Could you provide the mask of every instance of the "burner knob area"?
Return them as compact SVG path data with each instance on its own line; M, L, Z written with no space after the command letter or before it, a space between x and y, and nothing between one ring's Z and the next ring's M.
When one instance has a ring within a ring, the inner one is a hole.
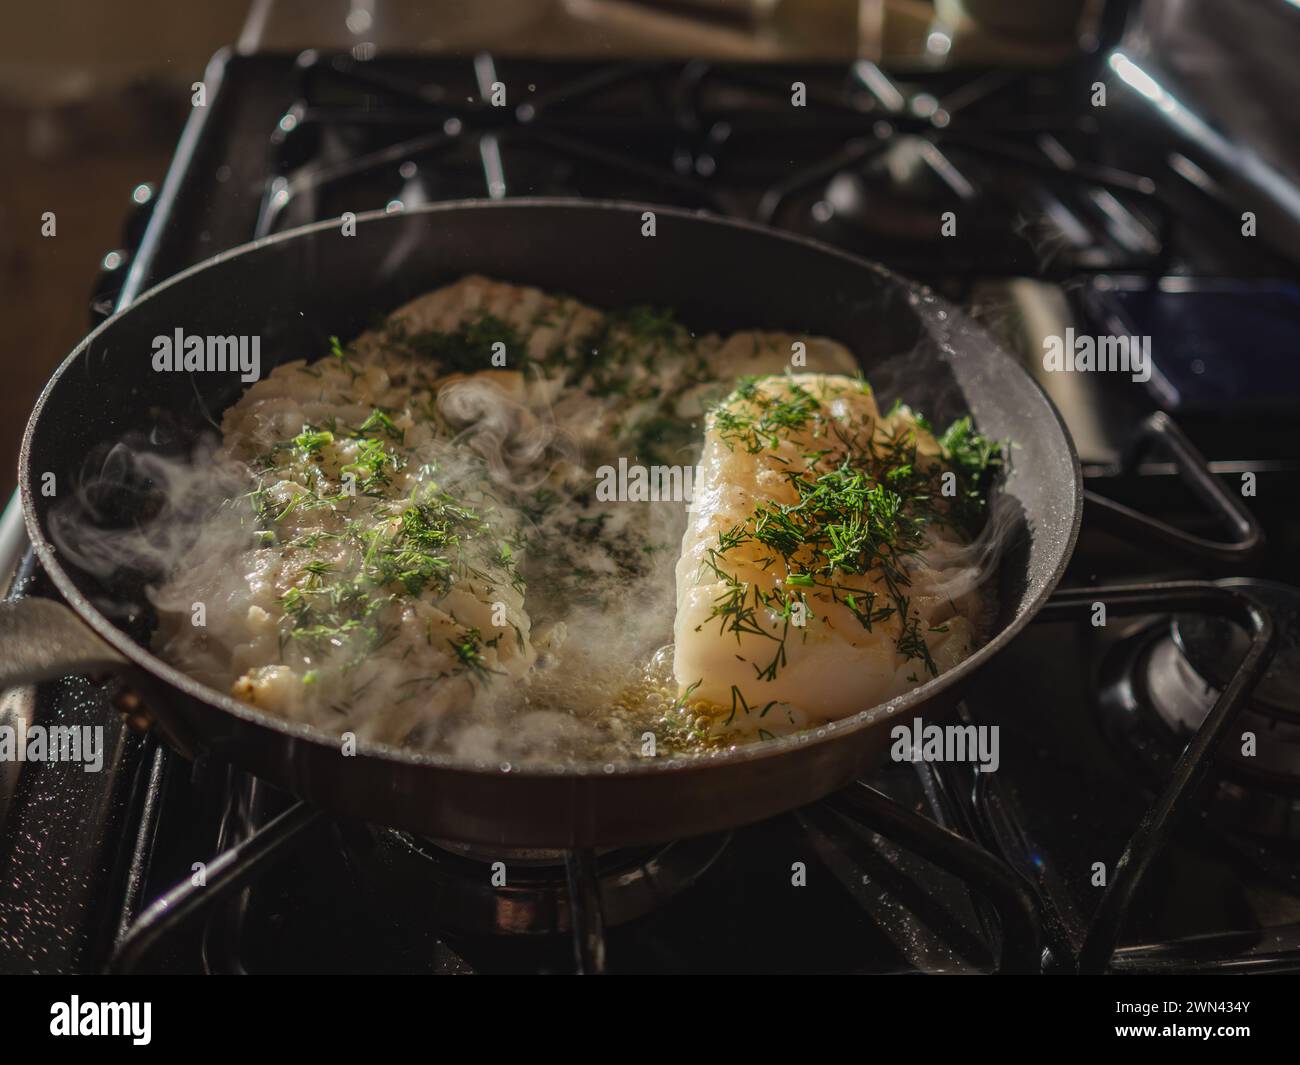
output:
M1164 623L1149 625L1111 647L1101 666L1099 709L1103 731L1116 750L1155 782L1163 780L1194 732L1199 728L1241 662L1249 642L1246 633L1227 620L1207 615L1179 615ZM1217 583L1250 595L1270 611L1278 631L1278 644L1274 659L1234 721L1212 768L1213 785L1205 789L1208 811L1217 823L1262 836L1300 839L1300 588L1256 579L1231 579Z
M1221 754L1226 764L1254 779L1262 779L1291 791L1300 788L1300 589L1274 582L1251 579L1229 579L1218 583L1248 593L1270 611L1278 632L1278 645L1273 659L1240 715L1233 735L1254 734L1254 749L1246 751L1242 742L1229 738ZM1146 671L1146 688L1156 713L1179 735L1188 735L1199 726L1243 659L1249 644L1248 635L1232 621L1211 615L1186 615L1173 618L1169 637L1151 650Z
M1197 730L1211 709L1218 694L1192 667L1177 644L1175 639L1163 639L1151 649L1146 668L1146 691L1158 714L1176 733L1189 735Z
M1276 582L1241 578L1218 582L1223 586L1239 590L1253 597L1270 611L1278 633L1277 649L1273 659L1252 695L1252 704L1259 709L1300 725L1300 589ZM1225 618L1203 615L1175 617L1172 627L1172 639L1188 666L1214 693L1223 689L1246 654L1250 639L1241 628Z

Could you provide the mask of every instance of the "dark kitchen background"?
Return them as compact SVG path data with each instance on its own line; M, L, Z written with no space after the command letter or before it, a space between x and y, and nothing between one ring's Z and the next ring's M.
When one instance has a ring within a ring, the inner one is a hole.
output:
M8 10L0 43L0 262L6 387L0 391L0 489L9 497L21 431L43 382L80 337L122 299L224 248L346 210L523 193L602 196L706 208L819 238L929 283L985 321L1057 402L1082 458L1089 506L1066 586L1147 581L1131 615L1101 634L1050 607L985 673L958 710L964 722L1005 724L1002 770L895 765L819 804L731 833L630 852L526 857L532 877L508 896L484 889L486 855L351 823L288 848L316 819L249 776L210 758L192 764L126 729L101 690L76 677L0 698L0 715L92 715L115 728L113 762L102 775L0 765L0 971L573 971L683 971L1294 970L1300 967L1300 446L1300 122L1300 5L1283 0L515 0L440 2L81 3L48 0ZM1212 759L1194 743L1234 668L1237 629L1193 619L1159 581L1220 579L1230 572L1275 609L1284 649L1243 712L1270 742L1268 760ZM1151 335L1156 369L1149 383L1041 372L1042 339L1066 331ZM0 574L25 595L51 595L11 510L0 528ZM764 871L770 855L807 854L816 867L799 902ZM228 857L226 889L200 901L184 890L195 855ZM1130 858L1103 900L1089 878L1097 855ZM515 95L504 118L476 106L498 74ZM208 114L193 113L191 85L208 84ZM943 211L957 212L959 236L937 238ZM794 80L808 85L808 107L789 106ZM57 237L40 236L44 211L57 214ZM1240 499L1243 474L1258 479L1256 495Z

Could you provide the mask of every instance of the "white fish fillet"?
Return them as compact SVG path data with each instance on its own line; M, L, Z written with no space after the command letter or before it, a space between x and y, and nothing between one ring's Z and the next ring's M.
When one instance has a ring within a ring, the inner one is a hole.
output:
M830 469L855 452L842 438L863 431L878 441L914 432L918 463L940 463L939 444L904 407L883 419L869 390L857 379L834 375L803 374L762 379L752 386L753 402L733 397L709 418L694 501L677 568L674 675L693 700L732 710L731 727L775 730L778 723L797 726L863 711L920 684L931 676L923 657L904 655L898 646L905 622L897 610L866 628L858 616L873 592L878 609L891 601L880 570L830 579L840 590L791 584L791 568L810 561L806 551L788 561L753 536L756 508L792 507L800 500L789 476L809 466L808 453L828 449L816 469ZM972 652L974 601L954 602L932 590L944 568L960 557L961 537L951 530L934 527L922 552L908 559L908 623L925 644L936 672L951 668ZM804 418L791 417L792 427L769 429L760 412L790 413L802 395ZM782 603L801 596L802 609L783 617ZM725 546L739 531L742 542ZM857 613L843 599L852 594Z

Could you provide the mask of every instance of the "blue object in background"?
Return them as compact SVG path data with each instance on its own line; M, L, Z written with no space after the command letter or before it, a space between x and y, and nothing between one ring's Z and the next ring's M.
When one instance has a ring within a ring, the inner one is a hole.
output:
M1158 404L1168 410L1193 413L1210 412L1229 417L1286 411L1300 419L1300 285L1286 280L1163 278L1155 285L1145 278L1101 277L1086 291L1087 309L1095 325L1113 335L1150 336L1154 371L1148 384Z

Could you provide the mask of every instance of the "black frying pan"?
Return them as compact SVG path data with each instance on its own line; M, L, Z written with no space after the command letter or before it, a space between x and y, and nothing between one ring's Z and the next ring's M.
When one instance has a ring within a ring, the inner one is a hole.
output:
M41 395L22 443L20 481L26 524L42 564L72 609L37 599L2 606L0 685L79 672L120 671L152 724L185 754L211 751L306 799L357 816L437 837L522 846L590 846L654 842L716 831L809 803L841 787L885 756L891 719L936 718L955 702L969 679L1024 627L1056 586L1072 550L1081 516L1080 470L1072 445L1055 410L1019 365L960 313L876 265L764 228L666 208L586 201L516 201L437 205L392 215L361 215L350 238L335 221L313 225L222 254L159 285L103 324L72 352ZM997 635L960 666L894 701L817 730L711 757L604 766L507 767L470 764L412 751L370 746L344 758L334 737L269 716L198 683L156 658L146 649L150 615L139 579L120 573L110 587L60 558L48 535L51 500L39 492L43 473L53 472L65 492L106 447L130 434L164 443L201 426L236 399L242 387L234 374L156 374L151 367L151 338L161 333L261 335L264 374L274 362L324 354L329 336L351 337L406 300L472 272L542 287L607 309L642 302L671 308L696 331L758 327L832 336L853 350L888 402L897 394L940 424L969 411L982 433L1016 443L1001 491L1014 506L1021 528L1001 560ZM126 601L139 609L110 618L93 604ZM642 236L645 210L656 213L656 236Z

